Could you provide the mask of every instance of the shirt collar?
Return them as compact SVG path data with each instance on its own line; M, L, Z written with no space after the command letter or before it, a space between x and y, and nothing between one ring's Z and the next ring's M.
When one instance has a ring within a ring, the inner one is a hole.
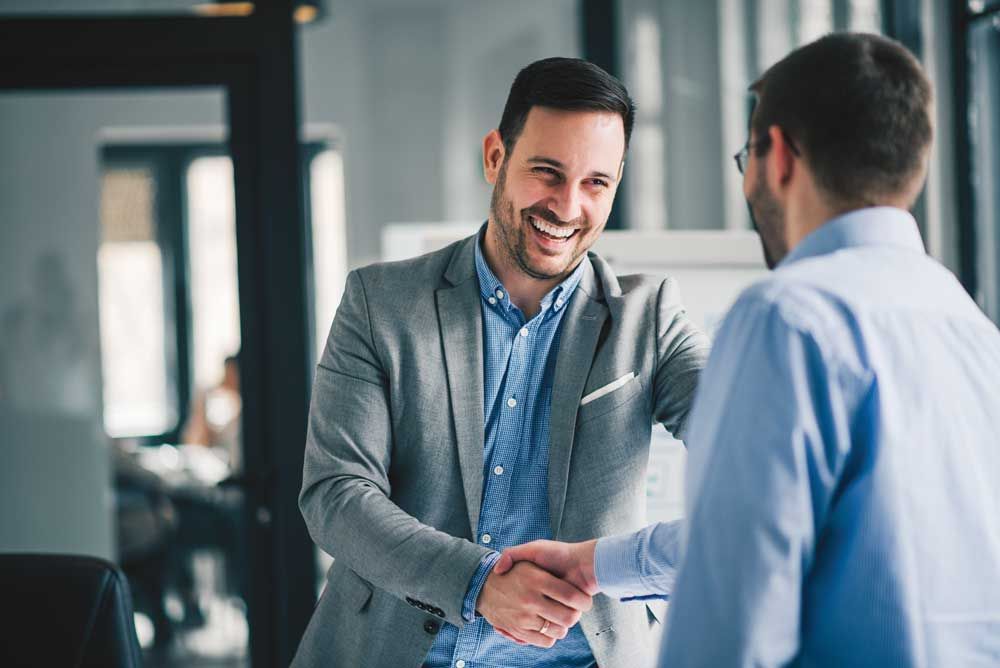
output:
M925 253L924 248L915 219L909 212L893 207L871 207L852 211L829 220L804 238L777 266L784 266L811 257L828 254L841 249L865 246L890 246Z
M508 309L513 307L506 289L490 268L484 257L481 245L484 239L486 226L484 226L475 244L475 265L481 291L482 298L492 305L499 304ZM557 312L567 304L573 292L579 284L590 261L588 256L584 255L583 259L566 279L544 296L541 302L541 312L545 312L551 307L553 311Z

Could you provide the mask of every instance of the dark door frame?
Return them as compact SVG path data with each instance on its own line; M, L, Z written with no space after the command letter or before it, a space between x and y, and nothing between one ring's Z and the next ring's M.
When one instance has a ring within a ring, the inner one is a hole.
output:
M175 16L10 18L0 21L0 90L120 89L211 86L225 90L235 184L239 293L241 314L244 458L247 470L246 501L249 537L251 658L253 666L288 666L315 602L315 552L296 504L301 478L310 378L306 251L298 155L298 104L292 0L258 0L254 15L244 18L208 18Z
M1000 4L994 2L974 11L965 0L950 0L951 37L954 89L952 103L956 151L957 203L960 226L960 235L961 281L974 299L979 297L981 275L977 250L978 245L976 189L973 180L974 167L973 152L975 138L970 119L970 113L973 102L972 78L973 68L969 39L971 29L984 21L993 21L1000 17Z
M580 20L580 39L584 58L600 67L613 76L621 80L625 78L621 63L619 27L620 0L579 0ZM621 190L615 199L605 229L626 229L628 220L627 200L625 191Z

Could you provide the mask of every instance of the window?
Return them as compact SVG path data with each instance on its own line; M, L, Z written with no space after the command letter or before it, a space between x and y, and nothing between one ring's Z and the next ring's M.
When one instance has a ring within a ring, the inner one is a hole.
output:
M627 227L634 229L750 229L739 173L733 167L731 156L746 140L750 103L747 88L766 68L795 48L833 30L847 29L880 33L881 15L879 0L721 0L716 3L692 3L681 0L621 0L624 79L637 104L637 118L626 171L625 196L629 199Z
M102 240L98 251L99 305L104 401L104 427L109 436L120 437L164 433L175 423L178 417L177 397L168 388L167 324L169 320L165 311L163 258L157 236L157 222L155 212L156 183L153 169L147 165L108 168L102 176L101 209Z
M193 384L196 389L203 390L216 385L221 379L226 357L236 354L240 347L240 329L237 272L235 206L232 161L227 155L212 155L193 159L185 169L187 236L191 315L191 335L193 359Z
M136 437L148 442L179 442L193 397L220 382L226 358L240 351L240 329L233 166L222 142L109 145L102 150L102 212L103 239L99 253L101 344L104 379L104 424L111 437ZM340 150L331 138L305 143L302 158L314 275L313 306L317 354L321 351L342 293L347 270L343 163Z
M1000 152L996 151L1000 138L1000 28L1000 5L992 15L981 16L973 21L969 30L969 134L972 169L971 173L976 253L973 263L977 269L975 297L983 310L995 322L1000 324L1000 214Z
M317 359L323 350L334 315L342 297L347 271L346 218L344 184L344 168L341 152L332 146L326 146L316 151L309 163L307 175L309 185L313 267L315 340Z

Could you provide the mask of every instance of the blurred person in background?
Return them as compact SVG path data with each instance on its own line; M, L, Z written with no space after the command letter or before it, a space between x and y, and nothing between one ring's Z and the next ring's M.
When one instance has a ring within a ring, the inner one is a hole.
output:
M241 422L241 405L239 363L239 353L225 358L222 379L217 385L199 393L193 401L188 419L182 431L182 444L193 444L216 448L234 473L239 472L242 467Z

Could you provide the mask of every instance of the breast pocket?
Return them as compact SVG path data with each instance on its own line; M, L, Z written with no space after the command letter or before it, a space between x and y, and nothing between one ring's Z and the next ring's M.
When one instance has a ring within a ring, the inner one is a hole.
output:
M617 377L585 393L581 401L577 414L577 422L580 424L606 414L624 405L637 396L642 391L642 383L634 371Z

